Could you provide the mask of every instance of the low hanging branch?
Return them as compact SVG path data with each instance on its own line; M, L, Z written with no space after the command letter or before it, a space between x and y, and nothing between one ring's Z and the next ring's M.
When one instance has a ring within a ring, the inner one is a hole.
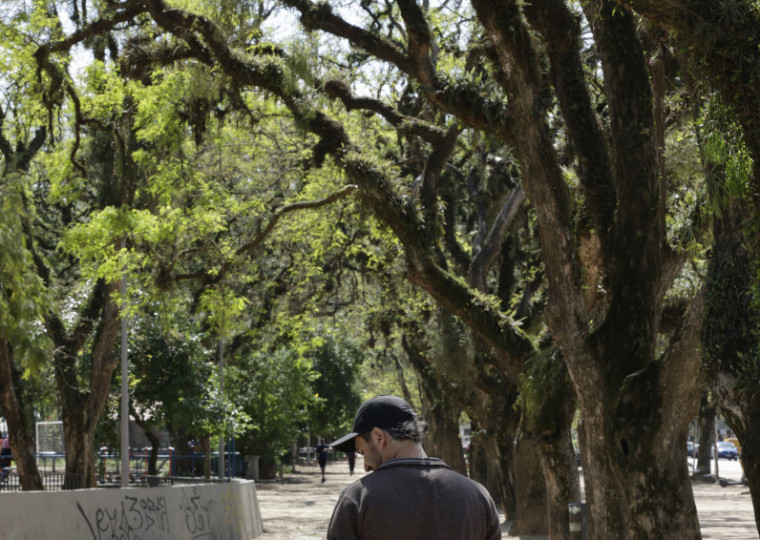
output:
M281 218L287 213L318 208L328 205L350 194L359 187L354 184L350 184L321 199L306 201L301 201L285 205L275 210L266 226L249 242L238 248L235 252L234 256L227 260L213 276L206 272L180 275L175 279L180 280L201 278L207 287L221 281L234 263L236 259L253 250L257 247L267 238Z
M263 230L250 242L240 247L236 252L236 256L240 256L256 248L266 237L273 229L279 220L284 214L307 209L313 209L322 207L332 203L348 195L359 187L354 184L350 184L335 192L321 199L309 201L302 201L286 205L275 210L269 222Z

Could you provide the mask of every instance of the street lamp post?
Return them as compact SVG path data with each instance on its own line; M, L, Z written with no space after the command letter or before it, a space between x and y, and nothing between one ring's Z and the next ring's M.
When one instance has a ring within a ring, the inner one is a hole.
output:
M224 400L224 374L223 370L224 356L224 343L223 339L220 339L219 344L219 367L220 389L220 397ZM224 451L225 447L226 430L223 431L220 437L219 450L219 478L221 481L224 477L225 465ZM226 423L226 418L222 420Z
M121 320L121 439L120 443L121 455L121 480L120 484L122 488L128 487L129 483L129 421L128 398L128 366L127 343L128 321L127 322L126 307L127 285L126 276L121 279L121 295L122 299Z

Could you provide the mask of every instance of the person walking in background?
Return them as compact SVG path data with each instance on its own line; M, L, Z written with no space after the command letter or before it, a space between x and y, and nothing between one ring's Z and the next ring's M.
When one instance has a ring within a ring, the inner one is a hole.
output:
M350 452L346 452L346 454L349 466L350 475L353 475L355 464L356 452L354 451L348 451Z
M328 527L327 540L384 540L396 538L407 540L495 540L501 538L501 527L495 505L488 491L481 485L454 471L440 459L427 457L421 442L427 427L405 400L394 396L379 396L362 403L355 416L352 432L329 445L343 452L356 451L364 456L364 470L371 473L354 482L343 491L334 509Z
M316 447L317 457L318 462L321 469L322 478L321 480L323 484L325 481L325 471L327 462L328 452L330 446L326 444L322 438L320 438L320 444Z

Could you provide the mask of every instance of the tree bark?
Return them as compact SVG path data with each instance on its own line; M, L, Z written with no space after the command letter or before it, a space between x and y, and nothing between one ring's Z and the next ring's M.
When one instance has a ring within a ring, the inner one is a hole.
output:
M521 413L515 405L518 395L516 386L492 371L480 369L478 378L474 381L475 387L472 399L468 404L466 410L472 421L471 444L474 450L479 450L487 456L487 468L471 473L474 479L486 485L497 503L501 506L507 519L514 519L518 502L522 495L515 487L515 441ZM484 362L488 358L480 356L479 362Z
M66 474L64 489L76 489L86 487L94 487L96 475L95 458L95 431L108 397L112 373L117 364L114 358L114 348L120 331L120 312L113 296L119 288L117 283L106 284L101 281L93 290L88 311L99 323L93 339L89 383L86 389L81 388L75 362L92 328L86 315L84 321L73 334L66 333L57 317L50 315L47 322L50 334L55 345L54 360L57 385L61 401L61 413L64 430L64 444L66 452Z
M706 476L711 475L711 466L712 452L714 440L717 405L714 401L710 401L706 391L702 394L698 419L699 438L698 442L699 448L697 451L697 469L694 474Z
M510 536L527 535L549 535L548 505L546 483L544 477L544 466L541 459L541 446L537 439L520 436L516 444L515 457L515 491L521 495L515 499L517 503L512 525L509 531Z
M752 498L757 527L760 532L760 395L755 391L760 370L757 360L760 342L757 326L760 314L752 299L757 293L758 282L754 276L760 257L760 249L756 232L745 233L748 223L758 220L749 201L732 200L714 221L715 243L708 273L708 283L703 340L707 377L719 406L728 424L741 442L742 462Z
M751 492L756 525L760 533L760 419L760 407L756 403L751 406L746 404L743 408L746 428L742 430L739 440L742 446L742 466ZM731 421L732 428L740 423Z
M20 485L23 490L40 490L44 488L37 464L35 452L35 439L29 429L30 424L24 414L24 408L20 397L23 395L18 374L15 369L13 362L11 345L4 340L0 339L0 408L6 420L12 455L18 472Z
M581 501L580 482L571 435L571 426L574 410L574 406L564 418L565 422L560 422L552 433L541 436L538 442L546 494L546 504L548 511L548 527L549 535L552 540L561 540L569 538L569 510L568 503Z
M13 344L0 338L0 407L6 419L12 454L16 464L20 484L23 490L43 490L43 483L37 465L35 449L35 438L32 430L34 419L30 418L24 407L24 394L20 375L13 359ZM0 147L4 160L3 183L13 174L26 174L33 158L41 148L46 138L46 129L42 127L36 130L33 139L26 141L20 139L15 142L15 146L5 137L5 133L0 129ZM0 127L4 124L5 112L0 107ZM22 218L22 230L24 223L24 218Z
M687 425L696 404L687 397L695 390L697 369L695 333L699 327L699 318L694 315L673 336L666 360L655 361L660 305L666 274L663 270L667 247L664 241L663 196L658 179L650 82L632 15L603 1L584 4L602 62L610 113L610 148L613 188L618 204L613 221L607 221L611 208L603 195L592 217L594 224L612 223L600 238L598 257L603 271L606 307L590 337L588 326L592 312L584 290L579 254L571 244L572 237L556 231L571 231L568 195L551 143L544 129L541 102L542 78L529 30L521 24L517 3L476 1L472 2L495 48L503 71L511 76L503 82L513 105L515 123L525 128L516 143L528 199L535 205L549 292L546 320L552 336L559 345L575 386L584 419L584 469L592 538L700 537L684 454ZM580 181L591 191L608 190L608 184L590 171ZM684 398L675 409L673 397ZM683 452L673 451L673 441Z
M549 510L548 521L549 536L553 540L563 540L569 538L569 502L581 502L580 483L577 464L569 429L558 440L548 441L544 440L541 444L541 452L544 478L546 487L547 506Z
M459 410L447 407L445 399L436 401L423 408L423 413L429 424L430 433L425 440L426 451L429 455L439 457L453 469L461 474L466 475L466 466L464 458L464 451L459 434Z
M140 419L132 412L132 416L135 420L135 424L141 428L142 428L146 437L151 444L151 448L148 461L147 475L154 476L158 475L157 466L157 461L160 448L160 441L157 435L153 432L151 423Z

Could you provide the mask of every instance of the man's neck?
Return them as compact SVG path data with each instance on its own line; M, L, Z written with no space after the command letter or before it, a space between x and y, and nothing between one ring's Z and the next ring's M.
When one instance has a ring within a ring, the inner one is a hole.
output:
M426 458L427 456L422 446L422 445L409 440L396 441L394 440L390 446L383 462L393 459L412 458Z

